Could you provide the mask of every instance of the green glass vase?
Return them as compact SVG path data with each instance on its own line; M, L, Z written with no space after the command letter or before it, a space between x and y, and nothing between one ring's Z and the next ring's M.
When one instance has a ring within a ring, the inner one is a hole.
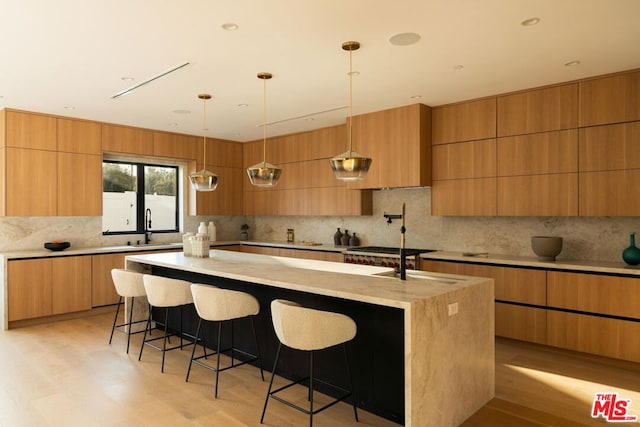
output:
M630 265L636 265L640 264L640 249L636 247L635 242L635 233L630 233L630 246L623 251L622 257L625 262Z

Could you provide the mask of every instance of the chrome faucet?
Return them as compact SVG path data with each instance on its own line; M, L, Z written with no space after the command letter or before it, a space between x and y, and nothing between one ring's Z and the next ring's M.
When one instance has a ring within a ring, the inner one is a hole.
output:
M151 209L147 208L145 212L144 229L144 243L146 244L150 243L151 239L151 234L152 234L150 230L152 228L151 213Z
M390 214L384 213L383 215L387 220L387 225L391 224L393 219L402 219L402 224L400 229L401 233L400 254L400 260L399 271L401 280L406 280L406 240L405 235L406 231L405 222L405 215L406 205L407 204L403 203L402 208L402 214Z

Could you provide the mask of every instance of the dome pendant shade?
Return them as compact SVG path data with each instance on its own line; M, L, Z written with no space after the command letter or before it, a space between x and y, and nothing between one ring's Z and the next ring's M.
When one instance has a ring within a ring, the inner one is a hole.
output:
M371 165L372 159L364 156L356 152L348 151L334 157L329 160L332 169L336 178L342 181L356 181L364 179Z
M252 185L258 187L275 187L277 184L283 170L276 166L267 162L266 161L266 128L267 124L266 115L266 80L272 79L272 74L267 72L260 72L256 76L263 81L263 161L247 168L246 171Z
M208 192L215 191L218 185L218 175L206 170L206 134L203 134L203 169L199 171L190 174L189 179L193 189L198 192ZM206 101L212 98L210 94L199 94L197 98L203 100L203 132L206 132L207 128L206 123Z
M283 170L267 162L264 161L247 168L247 173L252 185L258 187L272 187L276 186L282 172Z
M195 191L204 192L208 192L215 191L218 185L218 175L204 169L190 174L189 178L192 186Z

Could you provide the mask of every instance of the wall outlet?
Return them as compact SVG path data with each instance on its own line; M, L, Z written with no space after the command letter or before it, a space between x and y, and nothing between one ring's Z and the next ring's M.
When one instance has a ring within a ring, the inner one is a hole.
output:
M457 302L454 303L452 303L448 304L448 315L451 316L458 314L459 306Z

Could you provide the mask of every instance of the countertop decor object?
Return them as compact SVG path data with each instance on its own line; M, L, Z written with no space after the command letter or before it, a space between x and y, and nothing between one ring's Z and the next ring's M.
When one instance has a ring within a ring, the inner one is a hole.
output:
M53 242L48 242L44 243L44 248L45 248L52 251L61 251L70 247L71 246L70 242L66 241L51 241Z
M640 249L636 247L635 242L635 232L630 234L630 246L625 249L622 254L622 257L625 262L630 265L636 265L640 264Z
M341 240L341 245L344 246L348 246L349 244L350 237L351 237L347 229L345 229L345 233L342 235Z
M241 225L241 240L245 241L248 240L249 236L248 234L249 226L247 223Z
M203 100L203 169L199 171L190 174L189 179L194 190L202 192L210 192L216 190L219 180L218 175L206 170L206 145L207 147L206 134L207 129L206 122L206 101L212 98L210 94L199 94L198 98Z
M333 237L334 241L334 245L339 246L341 245L342 232L341 232L340 228L337 228L337 231L335 232Z
M552 236L531 236L531 243L533 251L537 256L540 261L555 261L556 256L561 253L563 242L562 237Z
M262 127L263 131L263 161L247 168L246 171L252 185L258 187L275 187L277 184L282 172L282 169L270 163L266 162L266 129L267 125L266 106L266 81L272 78L272 74L267 72L260 72L256 76L263 81L263 123Z

